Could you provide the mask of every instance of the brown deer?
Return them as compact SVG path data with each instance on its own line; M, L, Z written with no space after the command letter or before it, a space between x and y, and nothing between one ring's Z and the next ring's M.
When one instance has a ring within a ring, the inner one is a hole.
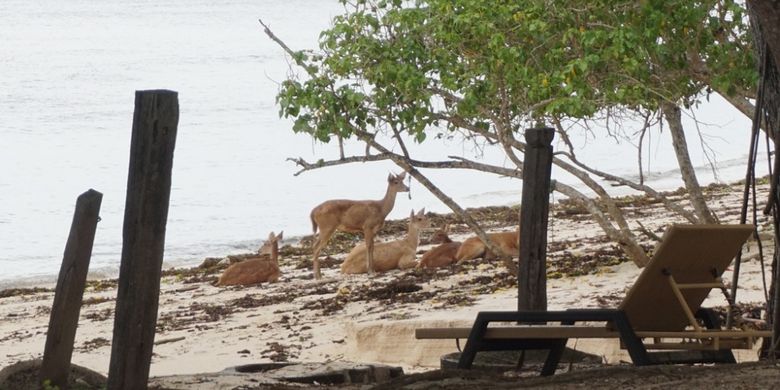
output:
M321 251L331 237L337 230L347 232L363 232L365 243L368 249L367 260L367 268L370 274L374 269L373 259L374 243L374 237L383 225L386 217L392 209L398 192L408 192L409 188L403 183L405 172L398 175L390 174L387 179L388 184L385 196L380 200L328 200L315 207L310 214L314 233L319 229L319 234L314 244L313 255L313 271L315 279L320 279L321 275L318 258Z
M230 265L223 273L215 286L244 285L255 284L263 282L276 282L280 276L280 272L278 262L278 254L279 250L278 245L284 235L282 231L278 236L271 232L267 240L259 250L259 257L255 257Z
M435 244L439 243L440 245L427 251L422 257L416 268L434 268L446 266L456 261L456 254L461 245L461 242L454 242L448 237L449 229L449 224L445 224L442 229L436 231L430 242Z
M374 270L378 272L385 272L396 268L403 269L414 268L417 264L415 260L417 248L419 244L419 231L430 226L430 222L424 214L424 208L416 214L412 211L409 219L408 232L406 237L402 239L386 242L376 243L374 247ZM367 249L365 244L361 243L352 249L343 262L341 266L341 272L345 274L367 273L367 264L364 259L367 257Z
M500 257L489 251L483 241L478 236L474 236L467 239L462 243L455 256L457 262L465 261L482 257L486 259L491 259ZM505 256L517 257L519 254L519 229L513 232L505 232L493 233L487 234L491 241L498 245Z

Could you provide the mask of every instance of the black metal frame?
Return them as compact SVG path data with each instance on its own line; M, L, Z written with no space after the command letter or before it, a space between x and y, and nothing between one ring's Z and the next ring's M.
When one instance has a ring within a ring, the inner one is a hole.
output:
M642 341L633 330L625 313L617 309L574 309L562 311L487 311L478 313L458 363L458 369L470 369L478 351L531 350L548 350L548 354L540 374L545 377L554 374L563 354L568 338L562 337L539 338L489 339L484 338L489 322L545 323L550 322L558 322L562 325L573 325L577 322L607 322L616 330L622 343L627 350L634 364L638 366L665 364L696 363L736 363L733 354L729 349L714 351L698 351L692 356L691 351L661 352L648 352ZM710 309L701 309L695 314L708 329L720 329L720 320Z

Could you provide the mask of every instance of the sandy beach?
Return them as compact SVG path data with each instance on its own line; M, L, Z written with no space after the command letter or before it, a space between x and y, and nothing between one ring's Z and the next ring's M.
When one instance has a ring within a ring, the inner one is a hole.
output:
M267 362L344 362L381 363L402 367L407 374L439 368L439 356L457 350L453 341L414 340L414 328L448 325L469 326L479 310L511 310L517 307L517 282L500 263L478 260L435 270L396 270L373 277L365 275L340 275L339 264L345 253L361 237L344 235L325 250L322 281L312 280L307 239L281 248L281 279L276 283L239 287L216 287L212 285L229 260L224 258L216 267L166 271L162 280L159 313L151 371L153 377L215 372L234 366ZM616 306L641 271L610 242L589 215L556 204L550 211L548 246L548 308L555 309ZM54 286L0 292L0 367L42 356ZM108 373L117 282L113 280L89 281L77 333L73 362L104 374ZM755 240L751 241L744 252L737 299L741 309L764 304L762 269ZM683 223L658 204L643 198L626 198L621 204L632 224L639 222L659 236L670 223ZM741 186L711 186L708 190L709 203L723 223L736 223L739 217ZM514 230L518 208L496 207L470 210L493 231ZM614 364L630 360L616 343L573 341L569 346L602 357L605 363ZM405 221L388 221L381 239L389 239L404 234ZM727 304L719 292L714 291L704 305L723 308ZM470 235L464 224L453 224L452 238L459 241ZM458 221L451 215L430 215L434 227ZM765 238L763 243L767 274L772 253L770 238ZM740 351L738 361L756 360L755 351ZM768 237L771 227L762 219L758 230ZM643 245L650 249L655 241L642 235ZM759 202L768 190L765 186L759 188ZM419 254L433 247L426 243L419 247ZM729 268L723 277L730 282L733 272ZM424 244L430 235L430 231L422 235Z

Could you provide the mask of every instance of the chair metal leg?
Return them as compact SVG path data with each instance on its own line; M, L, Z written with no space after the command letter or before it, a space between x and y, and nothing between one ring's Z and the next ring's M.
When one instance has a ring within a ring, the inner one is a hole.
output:
M557 345L553 346L549 351L543 367L540 374L542 376L547 376L554 375L557 369L559 363L566 347L567 339L562 339L557 341Z

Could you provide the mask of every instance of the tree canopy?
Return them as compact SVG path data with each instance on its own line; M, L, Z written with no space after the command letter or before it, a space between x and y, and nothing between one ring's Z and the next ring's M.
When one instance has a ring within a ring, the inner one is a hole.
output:
M351 157L313 164L296 160L306 170L329 165L386 158L403 167L458 213L458 206L418 172L410 172L416 167L476 169L520 178L523 129L539 124L553 124L569 150L558 152L553 164L572 174L598 195L595 201L569 185L554 181L553 189L582 202L606 232L638 263L648 260L615 202L594 177L628 186L663 199L653 188L588 166L578 161L567 134L573 124L607 118L612 124L626 116L643 116L647 125L662 116L669 123L678 160L695 212L664 198L664 204L691 222L710 222L712 218L701 196L687 151L679 107L688 107L715 90L747 114L752 109L749 101L757 79L750 33L743 4L729 0L685 1L681 0L607 1L539 0L512 2L489 0L379 0L344 2L346 12L334 19L332 27L321 33L319 51L293 51L267 30L288 51L303 73L284 80L277 98L281 115L294 119L293 131L306 133L323 142L355 138L381 154ZM477 139L500 146L517 168L496 167L455 157L449 161L429 162L411 157L403 143L407 137L419 142L442 137ZM400 145L404 155L392 154L386 143L388 138ZM641 128L626 136L641 137ZM465 221L483 235L474 221Z
M728 96L754 89L757 78L743 6L733 1L575 1L565 0L508 2L475 0L443 1L433 0L410 3L398 1L356 1L346 14L336 17L333 27L321 33L321 53L297 52L294 58L309 71L306 80L287 79L278 98L283 115L295 118L295 130L308 132L323 142L335 134L348 139L355 128L370 131L385 124L407 132L422 142L431 131L452 130L500 131L517 130L523 125L551 118L591 118L607 109L655 110L662 101L691 104L707 87Z

